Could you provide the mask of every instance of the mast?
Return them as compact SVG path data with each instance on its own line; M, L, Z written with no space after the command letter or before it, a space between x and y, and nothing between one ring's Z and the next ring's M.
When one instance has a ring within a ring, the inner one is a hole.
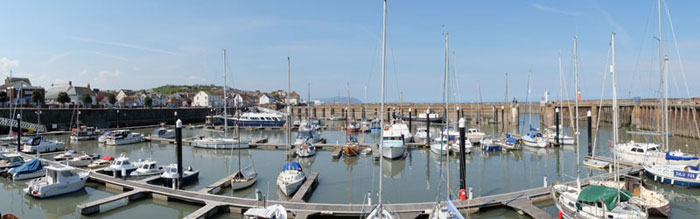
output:
M664 79L664 109L663 107L664 113L664 132L663 132L665 147L666 151L670 150L669 139L669 131L668 110L668 68L669 68L668 64L669 60L667 56L664 59L664 75L663 73Z
M613 114L613 139L612 137L614 167L615 169L614 173L614 177L616 185L619 181L619 177L617 175L619 170L619 166L617 163L617 151L615 148L617 145L618 137L618 115L617 96L615 74L615 35L614 31L611 35L611 62L610 71L612 79L612 98L613 108L612 106ZM619 200L620 193L618 188L618 204Z
M380 122L380 139L383 138L384 127L385 95L386 56L386 36L387 4L387 0L384 0L383 16L383 20L382 49L381 72L381 85ZM383 163L382 159L383 155L383 140L380 140L379 150L380 164L379 190L378 201L378 212L381 218L383 217L382 202L382 185Z
M661 7L660 0L657 0L658 30L659 52L659 69L661 76L661 80L664 86L664 92L663 90L664 97L662 101L662 105L663 109L662 113L663 123L663 144L662 148L664 151L668 151L670 147L669 145L668 136L669 129L668 124L668 105L667 101L668 97L668 74L667 70L668 66L663 65L667 64L668 58L663 58L662 24L661 21Z
M579 104L579 94L578 83L577 48L577 37L573 37L573 45L574 67L574 75L576 95L575 110L575 126L576 146L576 160L577 174L577 178L576 183L579 190L581 189L580 180L580 168L579 163L580 165L579 146L579 118L578 120L579 114L578 110Z
M528 74L528 87L526 99L526 102L528 106L528 114L532 114L531 113L531 105L529 101L529 97L531 94L530 82L531 74L531 70ZM529 128L531 125L531 121L532 117L529 115L528 116L528 131L529 133Z
M559 97L560 95L559 106L559 111L560 115L562 112L563 106L563 73L561 59L561 55L562 54L558 53L558 57L559 73L559 78L560 90ZM560 121L559 123L560 125L563 124L563 116L561 115L559 117ZM557 134L560 135L555 137L557 138L561 138L560 136L563 134L559 133Z
M310 106L311 102L310 97L310 83L308 84L307 93L307 124L309 127L310 129L311 125L311 115Z
M227 104L226 99L227 101L226 95L227 77L226 58L226 51L227 50L223 49L223 58L224 82L223 93L224 97L224 107L223 114L225 127L224 128L224 138L227 138L228 129L228 125L227 108Z
M288 150L291 146L291 124L292 126L291 117L290 94L291 86L291 75L290 71L291 61L289 56L288 58L288 79L286 100L287 110L287 114L286 129L287 127L286 134L286 146Z
M345 113L346 113L346 138L348 138L348 140L350 135L349 133L350 115L349 110L350 112L349 97L349 82L347 82L346 89L347 94L346 98L347 102Z
M446 41L445 60L445 114L445 118L444 125L445 129L443 132L447 131L447 139L446 144L448 145L447 166L447 197L450 197L450 182L449 151L449 33L446 33L445 36Z

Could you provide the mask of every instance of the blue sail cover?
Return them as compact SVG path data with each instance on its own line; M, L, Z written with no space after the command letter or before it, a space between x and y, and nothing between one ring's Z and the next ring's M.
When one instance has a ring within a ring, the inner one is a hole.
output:
M534 128L530 125L529 129L531 130L529 131L535 131L535 132L539 130Z
M32 173L38 171L42 169L41 161L39 159L35 158L30 161L26 163L25 163L18 167L13 169L13 173L20 174Z
M282 171L291 170L295 170L302 171L302 167L298 162L292 161L293 162L288 162L283 166Z
M700 159L699 157L695 156L675 156L670 153L671 152L666 152L666 159L669 160L696 160Z

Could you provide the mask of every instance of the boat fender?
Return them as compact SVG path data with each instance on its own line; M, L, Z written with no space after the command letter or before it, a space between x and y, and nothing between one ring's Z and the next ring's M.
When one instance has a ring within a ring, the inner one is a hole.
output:
M190 165L187 169L187 171L192 171L192 167Z

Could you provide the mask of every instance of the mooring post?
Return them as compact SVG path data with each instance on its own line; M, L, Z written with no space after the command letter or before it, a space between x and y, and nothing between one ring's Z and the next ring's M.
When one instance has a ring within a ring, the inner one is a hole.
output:
M559 146L560 144L560 129L559 124L560 126L559 119L559 108L555 108L555 127L556 125L555 131L556 129L555 143L556 145L554 146Z
M547 176L544 176L543 183L544 183L543 187L548 187Z
M588 140L588 144L587 142L588 148L588 156L592 156L592 115L590 109L587 113L588 126L587 128L588 134L587 133ZM614 127L612 128L616 128L618 127Z
M502 106L501 109L501 119L502 127L502 131L505 131L505 126L504 111L504 106Z
M183 175L182 154L182 121L178 119L176 122L176 145L177 167L178 175L177 182L173 182L178 184L176 188L181 189L182 189L182 183L181 185Z
M468 198L469 200L473 199L473 190L471 186L468 188Z
M22 132L20 124L21 122L21 114L17 114L16 118L17 118L17 152L19 153L21 150L21 138Z
M430 143L431 138L430 137L430 123L431 125L430 113L426 112L426 121L427 125L426 123L427 128L426 133L427 131L426 143Z
M409 108L409 112L408 123L409 132L411 132L412 128L412 108Z
M464 118L460 118L459 121L459 133L460 139L459 137L460 161L459 159L460 166L459 171L460 169L460 186L459 195L461 200L465 200L467 195L466 192L466 181L465 176L466 178L465 150L465 143L466 135L465 137L466 125L466 121Z

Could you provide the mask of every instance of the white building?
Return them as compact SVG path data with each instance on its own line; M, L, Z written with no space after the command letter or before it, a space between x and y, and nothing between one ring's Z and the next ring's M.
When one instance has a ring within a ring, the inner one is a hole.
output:
M194 97L192 101L192 106L199 107L221 107L225 104L221 96L215 95L212 93L208 91L200 91Z
M259 105L266 104L274 103L275 101L274 97L271 97L265 94L262 94L259 99L258 103Z

